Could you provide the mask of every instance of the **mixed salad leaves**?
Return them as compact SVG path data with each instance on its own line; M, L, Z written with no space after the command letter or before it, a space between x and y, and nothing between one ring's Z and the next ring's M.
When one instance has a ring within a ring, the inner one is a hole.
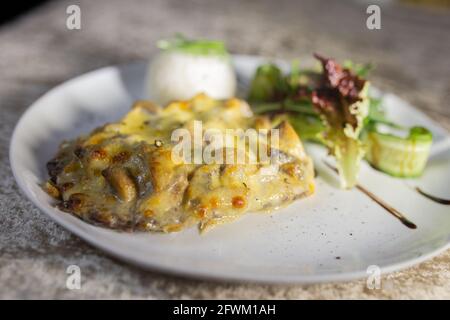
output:
M372 66L347 62L342 66L332 59L326 58L316 54L315 58L322 64L320 71L299 68L297 63L292 67L290 73L286 75L274 64L264 64L258 68L251 82L248 99L255 113L270 115L273 120L288 119L303 140L312 141L325 145L336 160L342 187L351 188L356 185L360 164L364 157L374 168L396 177L415 177L421 174L428 158L432 140L430 131L422 127L406 128L394 123L387 118L382 106L382 101L369 95L370 82L365 79Z

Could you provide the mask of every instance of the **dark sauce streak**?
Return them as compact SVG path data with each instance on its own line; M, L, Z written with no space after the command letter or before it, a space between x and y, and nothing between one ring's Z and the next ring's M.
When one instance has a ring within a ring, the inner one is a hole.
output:
M382 200L372 193L363 187L359 185L356 185L357 188L368 196L374 201L389 212L398 219L406 226L411 229L416 229L417 227L415 224L410 221L401 213L396 209L387 204Z
M427 198L437 203L445 205L450 205L450 199L445 199L434 196L427 193L422 190L419 187L415 187L415 189L418 193Z
M416 229L417 227L414 223L409 220L401 213L396 209L387 204L381 199L360 185L358 183L356 186L358 190L359 190L365 194L395 217L407 227L411 229ZM325 165L326 165L335 172L338 173L338 171L336 168L324 161Z

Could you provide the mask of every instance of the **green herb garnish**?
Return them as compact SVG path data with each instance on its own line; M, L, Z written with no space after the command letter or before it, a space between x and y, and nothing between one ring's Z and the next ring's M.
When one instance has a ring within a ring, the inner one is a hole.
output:
M185 36L177 34L174 38L170 39L161 40L157 42L157 46L162 50L180 51L186 53L194 55L211 55L227 57L228 53L224 43L220 41L201 39L194 40L183 37Z

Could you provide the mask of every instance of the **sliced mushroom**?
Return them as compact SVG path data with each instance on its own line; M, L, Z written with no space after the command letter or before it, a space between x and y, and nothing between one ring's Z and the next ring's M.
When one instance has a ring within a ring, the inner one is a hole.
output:
M122 167L110 167L102 172L103 175L116 192L120 199L124 201L129 202L135 199L137 195L137 192L135 184L131 177L129 175L126 169Z

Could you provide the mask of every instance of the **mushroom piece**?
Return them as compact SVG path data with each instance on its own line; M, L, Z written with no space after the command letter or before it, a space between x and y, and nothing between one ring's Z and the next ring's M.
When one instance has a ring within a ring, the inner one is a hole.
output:
M112 187L113 187L120 199L126 202L129 202L135 199L137 195L137 192L135 184L131 177L129 175L126 169L122 167L110 167L105 170L102 173L105 178Z

